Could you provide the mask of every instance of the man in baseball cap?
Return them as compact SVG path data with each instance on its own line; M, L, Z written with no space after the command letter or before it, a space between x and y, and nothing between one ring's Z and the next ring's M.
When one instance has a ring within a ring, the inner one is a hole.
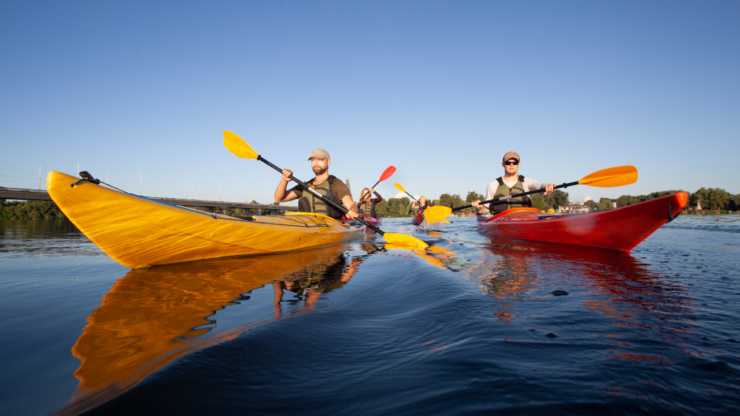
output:
M510 151L505 154L502 160L502 166L505 170L505 174L489 184L487 188L485 200L489 200L500 197L537 190L544 190L544 196L553 191L555 184L542 184L531 178L526 178L522 175L518 175L518 170L521 165L520 158L517 152ZM491 212L495 214L517 207L532 207L532 203L529 196L511 198L507 204L492 204L487 208L480 204L480 200L473 202L473 206L484 213Z
M329 175L328 170L331 160L328 151L316 147L308 158L311 164L315 177L307 182L313 189L340 205L344 206L349 212L343 215L349 219L355 219L358 215L357 208L347 186L333 175ZM323 214L339 220L342 218L342 213L325 203L311 192L305 191L299 184L287 191L287 186L293 173L290 169L282 169L283 176L275 192L274 198L276 202L285 202L299 199L299 212L310 212Z

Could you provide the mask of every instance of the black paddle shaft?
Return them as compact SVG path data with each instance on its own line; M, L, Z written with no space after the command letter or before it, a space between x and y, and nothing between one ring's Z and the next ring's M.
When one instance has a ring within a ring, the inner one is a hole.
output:
M320 199L325 203L331 206L335 209L345 214L349 211L346 208L336 203L315 190L309 185L299 180L292 175L289 177L294 181L300 185L309 192ZM359 221L374 231L382 236L385 235L383 231L367 222L361 217L357 217L358 222ZM258 154L257 160L259 160L271 167L277 171L282 173L282 169L268 161L259 155Z
M484 204L491 203L494 205L505 203L509 200L515 198L529 195L543 192L545 190L543 189L521 193L511 195L492 199L480 202L480 204ZM554 187L553 189L566 188L570 186L578 185L579 181L568 183L564 183L560 185ZM464 206L452 208L453 211L467 208L474 207L471 205Z

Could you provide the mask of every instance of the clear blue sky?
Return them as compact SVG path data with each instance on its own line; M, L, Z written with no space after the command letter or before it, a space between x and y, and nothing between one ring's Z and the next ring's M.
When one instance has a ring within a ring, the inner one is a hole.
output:
M0 186L37 187L38 168L76 173L75 165L126 189L139 192L138 172L143 172L144 194L153 194L155 179L160 195L185 196L185 178L198 198L217 199L221 183L225 199L270 199L280 176L260 162L237 159L222 146L222 129L242 135L265 158L307 180L312 176L307 158L313 148L322 146L332 154L331 174L351 178L354 192L373 184L389 164L398 167L396 175L377 189L388 197L396 193L392 182L401 182L410 192L436 198L442 193L484 192L487 184L501 174L500 160L505 151L516 150L523 156L521 173L544 182L573 181L602 168L632 163L641 173L637 184L621 188L570 187L571 200L639 194L679 188L693 192L703 185L740 193L737 170L740 148L740 1L573 2L569 1L399 2L395 1L73 2L5 2L0 3Z

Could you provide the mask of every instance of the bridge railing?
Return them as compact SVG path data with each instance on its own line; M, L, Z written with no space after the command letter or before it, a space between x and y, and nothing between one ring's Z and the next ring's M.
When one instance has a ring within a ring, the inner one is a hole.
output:
M297 211L299 207L293 206L262 204L253 204L225 201L196 200L192 199L162 198L152 197L147 198L175 205L198 208L207 208L210 212L217 211L221 211L229 209L243 209L247 210L251 209L269 211L277 211L283 213L287 211ZM0 199L13 200L32 200L53 201L46 190L41 190L14 188L8 188L0 187Z

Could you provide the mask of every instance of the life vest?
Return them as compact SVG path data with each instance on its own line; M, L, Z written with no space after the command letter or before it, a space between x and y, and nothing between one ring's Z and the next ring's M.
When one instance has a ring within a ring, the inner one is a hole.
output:
M366 216L375 217L375 211L372 204L372 200L371 202L365 203L364 203L358 207L358 212Z
M523 175L519 175L518 180L512 187L510 187L504 183L502 177L497 178L499 185L494 196L495 199L502 197L525 192L524 183L525 178ZM497 204L490 203L489 208L490 211L496 213L500 213L512 208L521 207L532 207L532 202L528 195L527 196L510 199L506 204L501 203Z
M307 209L303 212L309 212L323 214L336 219L340 219L343 214L325 203L309 191L304 189L302 199L304 201L299 201L299 208L302 210ZM335 198L331 191L331 186L336 178L331 174L327 180L317 186L313 186L313 182L315 178L308 182L311 187L318 192L341 206L342 202Z
M298 278L294 282L294 286L290 290L297 293L305 295L310 289L320 293L327 292L334 288L332 285L341 279L346 263L346 258L343 256L338 256L337 260L331 263L311 264L306 265L305 269L293 275Z

